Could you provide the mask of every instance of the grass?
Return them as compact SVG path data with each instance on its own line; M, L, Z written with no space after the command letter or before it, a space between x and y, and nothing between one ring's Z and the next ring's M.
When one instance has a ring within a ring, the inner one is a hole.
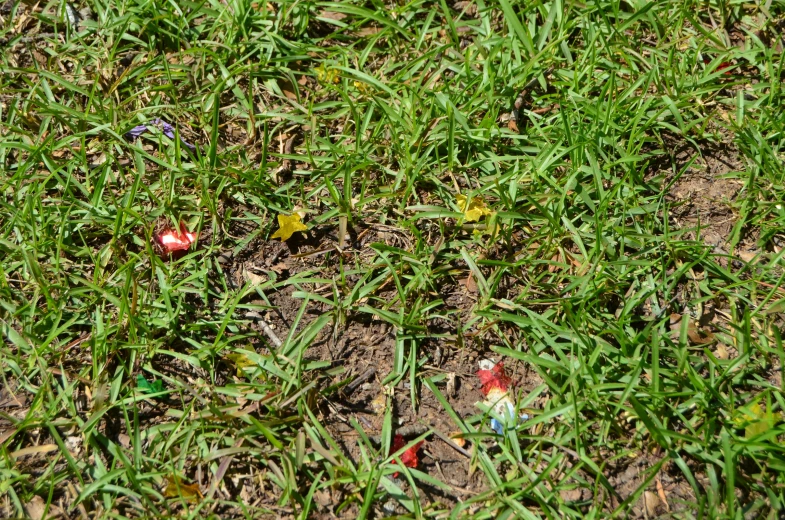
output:
M67 23L65 2L11 2L0 11L0 68L0 318L3 391L0 400L0 516L14 518L263 517L565 518L570 517L778 518L785 507L785 475L782 323L785 310L782 52L785 2L602 1L320 2L94 0L78 28ZM504 360L516 381L515 401L531 418L503 435L493 434L474 373L482 357ZM198 243L178 258L159 257L152 242L158 230L182 222L199 233ZM427 426L405 441L428 440L417 468L404 467L391 448L395 432L414 423ZM310 230L282 244L269 238L278 228L277 215L299 212ZM175 140L154 130L133 141L124 133L158 116L176 126ZM484 201L489 213L471 222L457 195ZM468 441L463 455L442 439L457 431ZM365 384L346 390L368 365L377 371ZM283 342L274 346L267 321Z

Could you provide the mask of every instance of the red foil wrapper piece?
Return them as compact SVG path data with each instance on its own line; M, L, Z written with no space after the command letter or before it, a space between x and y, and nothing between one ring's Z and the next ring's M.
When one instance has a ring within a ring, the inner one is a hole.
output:
M181 251L185 251L189 249L191 245L196 239L198 235L187 231L185 224L181 222L179 231L170 229L162 232L154 238L164 254L172 254Z
M402 463L407 467L416 468L419 462L417 453L424 441L420 441L402 453L400 458ZM396 452L405 446L406 442L403 436L397 434L393 437L392 452ZM399 473L395 472L392 477L397 477Z
M511 380L505 373L503 362L499 362L489 370L478 370L477 374L482 385L482 393L487 396L494 389L506 392L511 384Z

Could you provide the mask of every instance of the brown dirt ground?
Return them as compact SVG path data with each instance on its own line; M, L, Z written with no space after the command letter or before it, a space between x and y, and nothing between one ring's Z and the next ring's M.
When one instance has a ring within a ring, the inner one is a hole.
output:
M685 143L678 144L674 156L676 167L680 169L695 158L694 161L672 186L666 199L673 204L670 214L672 224L678 229L690 229L683 237L688 240L702 240L705 244L714 248L717 253L728 254L730 234L736 222L736 216L732 205L743 186L742 181L734 178L728 178L728 174L745 170L745 165L736 147L730 142L723 143L702 143L700 153Z

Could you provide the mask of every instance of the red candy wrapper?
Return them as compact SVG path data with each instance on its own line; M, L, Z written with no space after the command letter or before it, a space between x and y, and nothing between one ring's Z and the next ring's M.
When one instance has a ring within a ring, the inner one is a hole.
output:
M481 391L486 397L484 404L495 412L499 418L493 417L490 423L493 430L500 435L504 434L506 427L514 426L519 419L515 418L516 408L508 390L512 383L510 377L506 375L503 362L496 363L488 359L480 360L480 370L478 370L477 375L482 385Z
M416 468L419 462L417 453L424 441L420 441L402 453L400 458L402 463L407 467L412 468ZM396 434L393 438L393 443L391 449L393 453L398 451L406 445L406 442L403 436ZM398 476L399 472L393 474L394 478Z
M724 69L729 69L733 67L732 63L728 62L721 62L717 67L715 70L719 71L721 70L725 70L724 75L729 75L731 74L731 70L726 70ZM704 57L703 62L707 65L711 63L711 59Z
M156 244L164 255L169 255L181 251L185 251L189 249L191 245L196 239L198 235L187 231L185 224L181 222L179 231L170 229L158 233L155 237Z
M511 380L505 373L503 362L498 362L489 369L481 369L476 373L482 385L482 392L487 397L492 390L496 390L506 392L511 384Z

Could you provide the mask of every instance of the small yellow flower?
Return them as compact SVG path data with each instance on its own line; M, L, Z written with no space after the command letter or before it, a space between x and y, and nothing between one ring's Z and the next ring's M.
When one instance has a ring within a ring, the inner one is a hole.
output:
M339 78L338 71L334 69L326 67L322 64L315 68L317 75L317 80L321 83L331 84L335 84L339 82Z
M274 233L270 238L280 238L282 242L288 240L296 232L306 231L307 227L302 222L299 214L296 213L292 215L283 215L279 214L277 217L279 225L279 230Z
M366 83L358 81L354 81L354 85L360 94L364 96L368 96L370 93L370 89L368 85Z
M495 213L486 206L484 199L480 196L475 196L467 204L468 198L458 193L455 198L460 209L464 214L465 221L470 222L477 222L484 216L491 216Z

